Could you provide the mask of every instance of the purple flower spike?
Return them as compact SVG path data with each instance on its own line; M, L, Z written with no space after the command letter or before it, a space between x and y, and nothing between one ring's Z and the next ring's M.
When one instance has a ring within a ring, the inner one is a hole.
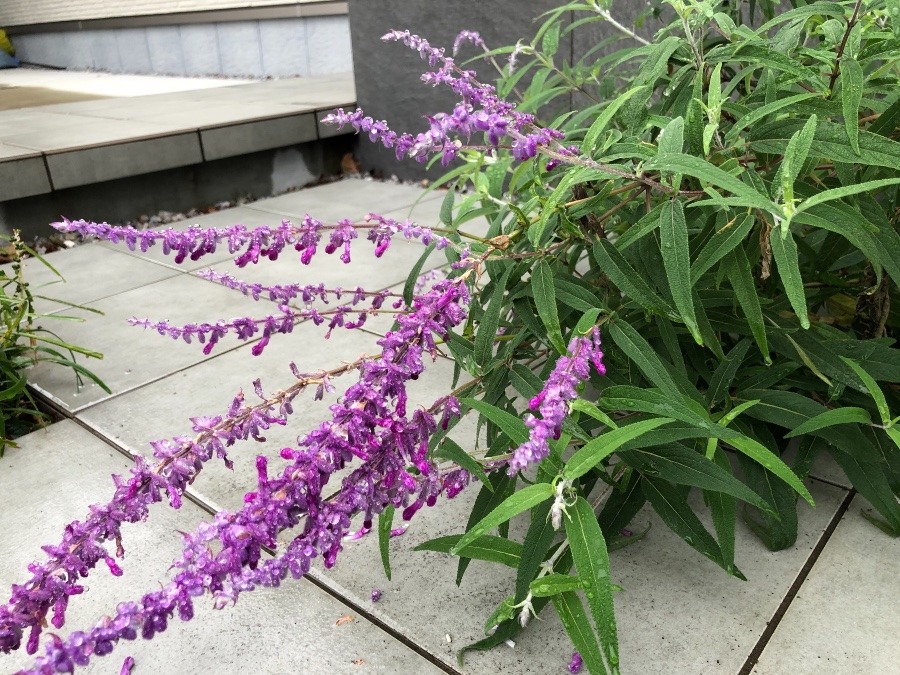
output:
M540 412L541 419L526 413L525 422L529 430L529 439L514 451L508 470L509 475L513 475L530 464L540 461L549 454L549 440L559 438L563 420L569 412L568 401L577 397L576 387L590 376L590 362L601 375L605 374L599 331L595 326L590 334L573 338L568 347L569 356L560 357L540 393L529 401L531 410Z
M427 40L408 31L394 30L383 36L382 40L402 43L415 51L436 70L423 74L421 79L427 84L448 86L460 99L451 112L428 117L429 129L414 136L408 133L399 134L391 130L385 121L377 121L367 115L360 109L350 112L339 109L323 118L321 122L340 126L351 125L358 133L366 133L372 142L381 142L385 147L394 149L397 159L411 158L424 163L430 155L440 155L442 164L446 165L453 160L475 132L484 132L491 146L498 147L504 138L510 137L514 157L520 161L533 158L541 146L557 146L563 134L556 130L539 127L534 123L534 116L515 109L515 105L500 98L494 87L477 81L475 72L459 68L443 49L432 47ZM463 30L454 43L454 54L466 39L485 49L484 43L478 33Z

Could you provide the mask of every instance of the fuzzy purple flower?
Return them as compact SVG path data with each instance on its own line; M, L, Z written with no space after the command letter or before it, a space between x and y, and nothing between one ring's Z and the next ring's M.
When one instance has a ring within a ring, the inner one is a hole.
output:
M589 378L591 361L600 375L605 374L599 331L595 326L590 335L573 337L568 347L569 356L560 357L542 389L529 403L529 409L540 412L541 418L526 413L525 422L529 430L529 439L515 450L509 463L508 472L511 476L533 463L538 462L549 454L549 440L559 438L563 421L569 412L568 401L577 397L576 386Z
M577 675L582 672L583 664L583 660L579 652L575 651L573 654L567 667L568 672L573 675Z
M379 242L378 257L387 248L394 234L401 232L407 240L421 239L426 245L436 238L433 231L410 222L394 229L386 228L380 222L375 225L355 224L345 219L334 225L326 225L306 214L298 226L285 219L278 227L264 226L249 228L239 224L224 228L204 228L194 225L182 230L171 228L156 230L138 230L131 226L118 226L81 220L72 221L68 219L51 224L58 231L102 239L114 243L123 243L131 250L146 252L159 242L165 255L175 252L175 262L180 263L189 258L195 261L208 254L214 253L220 243L226 243L230 254L241 253L235 259L235 264L241 268L250 263L258 263L261 258L276 260L285 248L291 247L301 254L300 259L304 265L309 264L317 251L324 231L333 232L325 251L330 254L342 248L341 260L347 264L350 260L350 242L357 237L357 229L369 230L368 239ZM443 238L438 238L445 246L448 242Z
M539 147L552 145L564 136L560 131L536 126L533 115L517 111L514 104L500 98L493 86L478 82L473 71L460 69L443 49L432 47L427 40L408 31L393 30L384 36L382 40L400 42L419 53L431 66L439 66L437 70L424 73L421 79L427 84L448 86L460 99L450 113L441 113L428 117L430 129L415 136L407 133L399 134L391 130L385 121L376 121L359 109L350 113L340 109L322 119L325 124L350 125L359 133L366 133L372 142L380 142L387 148L393 148L398 159L408 157L424 163L430 155L440 154L442 164L449 164L475 131L485 133L491 146L498 147L504 137L510 137L514 157L521 161L535 156ZM462 31L454 43L454 54L464 39L483 47L483 42L478 34L470 31Z
M439 425L433 415L452 399L444 397L429 411L418 409L406 415L406 383L422 374L424 354L436 355L435 336L445 338L450 329L465 319L468 295L464 276L436 284L429 292L415 297L409 312L398 317L398 328L379 340L382 357L359 363L360 378L331 409L333 417L303 438L298 449L285 448L280 455L290 462L277 477L269 477L267 458L257 457L258 489L245 495L245 507L236 513L221 512L191 535L186 535L182 556L173 563L174 579L162 589L145 595L139 603L120 603L114 616L105 618L87 632L73 632L66 641L54 635L31 673L69 672L77 665L86 665L91 655L107 655L120 639L134 639L139 632L146 640L163 631L176 610L183 621L193 617L193 598L210 591L218 609L234 602L240 593L261 586L277 586L289 573L296 578L306 573L313 558L321 554L327 567L333 565L354 514L361 514L364 528L371 528L374 516L389 505L403 509L403 517L409 520L422 505L433 505L441 492L456 494L468 480L457 469L443 477L428 456L428 441ZM5 651L18 648L22 627L32 627L28 653L36 651L42 616L55 605L54 626L61 627L68 597L83 590L73 582L103 558L115 574L118 567L99 543L118 536L118 523L136 518L108 516L109 507L93 507L93 513L103 512L92 531L73 523L62 545L45 549L56 558L46 565L32 567L38 578L15 588L11 607L0 607L0 647ZM136 478L121 488L111 505L146 518L146 503L159 500L160 488L169 489L145 464L138 462ZM363 464L350 474L335 497L325 500L323 490L331 475L358 457ZM195 428L212 435L222 427L217 418L195 418ZM277 535L302 523L303 531L285 548L279 548ZM171 490L180 495L185 477L198 468L190 461L183 472L176 472L182 483ZM157 452L170 458L180 452L162 443ZM261 562L265 548L277 550L275 558ZM134 496L145 483L150 498ZM229 413L241 411L241 402L235 401Z

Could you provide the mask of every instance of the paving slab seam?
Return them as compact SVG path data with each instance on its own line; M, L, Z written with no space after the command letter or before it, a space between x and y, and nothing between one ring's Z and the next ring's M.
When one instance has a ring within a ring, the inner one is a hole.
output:
M816 563L849 508L852 501L856 494L856 489L849 489L847 493L814 547L812 551L757 641L737 675L750 675L760 658L768 643L777 630L779 625Z
M464 675L463 671L454 668L409 638L397 629L384 621L348 596L344 596L326 581L320 579L314 568L304 577L312 584L335 599L351 608L351 609L408 648L424 658L436 667L451 675Z
M317 577L314 569L303 578L318 588L373 624L389 636L449 675L463 675L462 671L455 669L387 623L348 596L343 595L332 586ZM128 449L78 417L77 414L64 408L38 390L32 390L32 393L44 407L51 409L59 418L70 420L131 461L134 456ZM214 517L221 509L189 488L184 493L184 497L203 511ZM263 549L270 555L275 556L277 551L264 545Z

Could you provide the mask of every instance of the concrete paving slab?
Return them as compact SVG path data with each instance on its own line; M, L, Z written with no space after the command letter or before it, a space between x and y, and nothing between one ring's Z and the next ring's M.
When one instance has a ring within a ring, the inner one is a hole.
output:
M382 214L405 209L408 213L415 205L442 198L445 193L438 191L427 193L417 186L353 179L347 179L255 202L247 206L253 209L275 213L291 218L301 218L307 214L324 222L343 218L358 219L371 212Z
M187 624L173 619L168 630L152 641L139 640L122 644L110 657L94 659L84 673L106 673L118 668L126 654L133 656L140 672L162 675L183 671L187 664L213 675L229 675L240 671L353 674L366 673L438 673L442 671L362 617L359 613L304 580L288 580L278 589L262 589L242 596L237 606L216 612L204 598L197 599L195 619ZM9 449L0 462L0 493L4 507L0 509L0 586L5 588L24 579L28 563L42 556L39 546L58 541L65 523L85 516L90 503L105 502L112 493L111 472L126 473L130 462L72 421L65 421L20 439L21 449ZM87 581L87 592L71 600L64 631L86 629L114 609L118 602L136 599L169 578L168 566L181 549L179 531L190 531L210 516L187 501L177 512L162 504L153 507L148 522L122 526L126 556L119 561L125 574L115 578L104 569L95 571ZM0 656L0 668L9 673L32 663L23 651Z
M116 395L152 381L209 358L203 355L199 345L174 344L173 339L127 325L127 320L136 315L154 320L168 320L178 325L189 323L212 322L218 319L252 314L258 309L253 302L240 296L233 291L186 275L178 275L94 302L91 306L105 313L101 316L73 310L66 314L85 316L84 323L68 322L56 329L61 339L103 353L105 359L84 364L99 376ZM69 410L76 410L110 396L92 382L79 390L70 370L47 364L40 364L29 371L28 378L31 384ZM237 345L237 341L222 341L212 354L222 354Z
M59 124L37 131L25 130L12 133L4 138L9 143L46 152L56 152L101 146L126 141L157 137L177 132L179 129L165 125L133 120L119 120L82 116L61 117Z
M174 134L137 140L125 140L121 138L114 143L63 152L55 152L47 156L47 163L54 188L61 189L105 181L200 163L203 159L200 143L196 132ZM146 124L134 122L124 122L128 124ZM107 120L111 123L117 120Z
M801 535L793 549L772 554L739 522L736 561L750 581L742 582L729 576L684 543L647 509L635 516L635 532L653 524L645 538L611 554L612 578L625 590L615 595L623 673L737 673L846 494L844 490L812 481L809 485L817 502L817 508L800 507ZM336 569L315 573L345 597L364 599L373 586L385 589L384 599L373 607L376 616L451 666L455 664L457 649L483 637L482 624L514 586L515 570L473 562L460 587L455 586L456 560L443 554L411 552L412 548L430 538L461 533L478 486L473 486L456 499L419 512L405 535L391 540L392 580L386 582L379 557L377 537L372 536L346 546ZM509 672L540 673L562 672L573 648L551 610L518 636L514 650L502 645L492 651L466 654L466 674ZM520 522L512 528L514 536L525 536Z
M312 113L308 113L204 129L200 133L204 156L207 161L251 153L257 151L289 146L318 139L315 118Z
M143 96L171 92L181 92L234 86L250 82L248 78L194 77L173 77L162 75L138 75L105 73L99 72L44 69L24 67L0 71L0 84L39 87L117 97L134 96ZM143 49L147 47L133 44L130 47Z
M860 510L872 510L867 501L857 494L765 648L752 673L756 675L806 674L832 673L836 675L896 672L900 657L900 586L897 575L897 562L900 555L900 540L889 537L860 517Z
M18 149L8 145L0 145L0 154L7 157L0 156L0 202L40 194L44 194L50 191L50 183L43 157L37 156L23 156L34 152L24 149ZM21 158L15 158L17 154Z
M24 262L25 274L35 298L35 308L40 313L46 313L69 307L67 303L83 305L179 274L177 270L147 260L137 260L132 256L94 244L85 244L69 250L61 250L42 257L62 275L62 279L38 259L30 258Z

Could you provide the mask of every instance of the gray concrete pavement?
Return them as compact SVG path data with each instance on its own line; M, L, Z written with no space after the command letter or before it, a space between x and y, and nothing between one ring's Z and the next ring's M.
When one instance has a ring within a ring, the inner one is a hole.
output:
M196 275L204 260L181 269L157 252L143 257L106 244L91 244L48 256L69 282L45 288L45 294L103 309L104 315L83 314L85 322L61 322L53 328L63 337L105 353L103 362L85 362L112 387L112 396L93 386L77 391L68 372L37 368L30 377L34 386L57 402L69 419L27 436L0 461L0 581L7 586L22 579L29 561L41 555L39 545L58 539L62 525L112 493L108 474L126 469L130 452L149 453L149 440L190 433L190 416L221 413L239 388L249 392L257 374L269 391L290 384L289 360L306 369L335 366L376 349L374 331L336 332L329 342L322 339L325 329L303 323L289 336L277 336L260 357L249 356L250 346L225 337L208 357L199 348L126 325L132 315L186 322L264 311L234 290L216 286ZM623 673L737 674L762 647L757 673L887 673L900 661L897 570L898 544L861 518L859 497L846 509L851 494L834 467L824 466L807 482L819 506L800 508L800 538L792 549L772 554L741 525L736 562L750 581L731 579L687 546L647 510L636 516L636 529L653 524L645 538L611 554L613 581L625 589L616 595ZM251 593L234 607L217 613L205 607L189 625L176 620L158 641L129 643L93 665L91 672L116 672L124 655L135 655L135 675L184 672L223 673L412 673L459 672L457 649L482 636L482 624L515 581L513 571L474 562L460 587L455 586L455 558L410 550L431 537L462 532L475 487L455 499L419 513L404 536L392 540L393 579L385 580L374 535L349 543L332 571L316 567L309 581L286 582L280 590ZM189 490L195 498L176 513L159 504L148 522L127 529L125 576L118 580L101 571L90 578L88 594L74 598L67 628L80 629L114 608L116 602L154 587L180 543L176 530L188 530L219 508L234 508L255 484L254 459L258 453L272 456L327 415L327 403L298 399L294 425L270 432L268 443L233 448L234 473L214 460ZM369 210L384 210L436 226L440 195L407 186L351 180L314 188L201 217L197 224L277 224L283 217L358 218ZM240 277L271 282L317 281L376 289L401 285L422 246L397 242L391 255L376 261L367 242L356 242L350 267L331 258L305 269L291 257L239 271L217 254L212 265ZM573 647L549 611L512 645L467 655L463 673L563 673ZM428 403L447 389L453 366L442 359L416 383L414 403ZM0 671L9 672L28 662L21 654L0 656ZM792 587L817 549L823 549L799 588ZM773 616L785 615L765 644L760 642ZM369 596L375 586L384 590L383 600L373 605ZM44 300L45 310L76 314ZM36 282L50 279L35 267Z

